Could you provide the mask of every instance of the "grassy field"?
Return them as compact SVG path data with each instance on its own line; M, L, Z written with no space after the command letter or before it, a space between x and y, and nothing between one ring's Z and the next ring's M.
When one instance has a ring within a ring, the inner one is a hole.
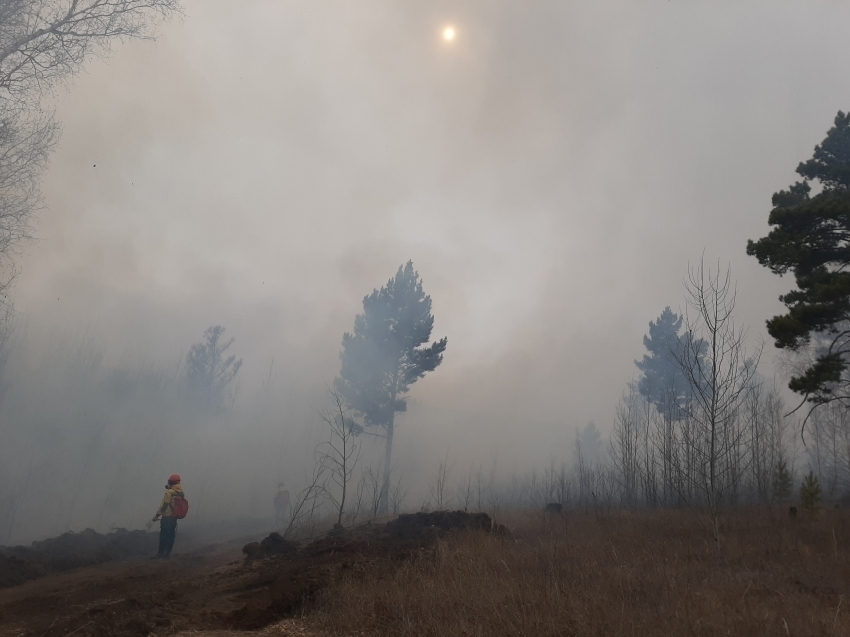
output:
M827 509L791 520L784 510L735 510L724 517L719 551L695 514L685 511L598 514L575 512L549 518L539 512L513 513L502 519L512 532L506 538L480 532L459 534L440 540L434 552L396 564L379 563L348 574L324 592L307 611L307 620L320 634L440 636L540 635L850 635L850 511Z

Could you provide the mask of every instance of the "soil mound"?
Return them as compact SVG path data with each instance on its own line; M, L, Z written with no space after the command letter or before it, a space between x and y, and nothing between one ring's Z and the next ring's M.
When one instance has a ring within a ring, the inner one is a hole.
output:
M246 560L260 559L276 555L281 555L294 553L298 548L298 543L284 539L278 532L272 532L260 542L254 542L246 544L243 548L243 552L246 556Z
M476 530L491 531L493 527L493 522L487 513L469 513L462 511L437 511L427 513L403 514L386 524L386 530L395 539L417 539L427 534L432 536L435 531L444 533L454 530Z
M249 581L244 584L246 591L240 598L243 605L226 617L225 624L233 628L255 630L296 612L320 591L345 574L362 571L367 563L403 561L432 550L433 540L446 533L457 530L482 530L490 533L494 528L491 518L485 513L472 514L461 511L440 511L429 513L405 514L383 525L369 524L347 529L343 535L338 527L326 537L303 547L285 540L275 532L260 542L251 543L242 548L247 557L244 568L252 570Z
M30 546L0 547L0 588L17 585L50 573L60 572L115 560L153 555L157 548L157 534L140 531L128 531L124 529L118 529L105 535L100 534L91 529L87 529L79 533L68 532L55 538L34 542Z

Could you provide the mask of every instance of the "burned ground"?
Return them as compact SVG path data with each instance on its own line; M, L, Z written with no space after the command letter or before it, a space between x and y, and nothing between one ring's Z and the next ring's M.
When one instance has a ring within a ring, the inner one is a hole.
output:
M506 512L510 535L503 532L487 518L454 513L416 514L385 524L369 524L295 547L274 536L248 545L272 550L267 557L245 555L239 542L165 559L113 561L44 577L0 591L0 634L31 637L178 635L233 637L248 634L426 636L511 635L560 636L566 634L599 635L850 635L850 616L845 605L850 593L850 518L845 510L823 510L790 519L784 510L740 509L725 514L719 550L695 512L567 512L557 517L539 511Z
M286 541L275 533L256 544L264 551L244 558L237 545L222 545L210 551L176 556L169 560L127 559L127 553L110 560L107 551L98 549L85 553L94 565L63 573L53 573L0 592L0 634L47 637L71 634L96 636L117 635L133 636L185 630L256 630L282 618L297 614L320 592L352 572L363 572L379 563L390 565L416 557L427 557L434 549L434 540L458 529L491 528L490 517L459 512L400 517L394 524L363 525L340 536L328 537L300 546ZM86 532L41 543L39 547L50 546L49 555L61 546L75 546L74 542L102 548L103 536ZM50 562L66 568L72 562Z
M0 588L17 585L48 574L61 572L111 561L151 555L157 548L157 535L140 530L134 531L119 529L104 535L98 533L89 528L79 533L66 533L58 537L32 543L30 546L0 547Z

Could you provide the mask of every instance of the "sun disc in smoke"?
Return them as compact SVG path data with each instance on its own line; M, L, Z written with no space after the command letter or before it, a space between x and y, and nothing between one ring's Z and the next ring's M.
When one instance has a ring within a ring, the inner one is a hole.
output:
M454 40L456 36L456 29L452 26L448 26L443 29L442 35L444 40L449 42Z

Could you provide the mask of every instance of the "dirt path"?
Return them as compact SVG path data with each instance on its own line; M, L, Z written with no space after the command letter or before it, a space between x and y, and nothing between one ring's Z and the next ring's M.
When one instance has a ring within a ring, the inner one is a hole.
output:
M447 513L403 515L387 524L368 525L300 547L273 533L261 542L244 546L221 545L206 552L174 556L169 560L141 559L109 562L45 576L10 588L0 589L0 637L141 637L149 635L223 636L266 634L317 637L307 623L298 619L309 600L348 573L363 572L371 564L400 564L418 555L434 552L434 538L452 529L491 528L490 518L485 514Z
M153 632L223 627L221 619L241 605L233 588L238 579L241 554L237 547L229 547L205 556L176 556L169 560L145 560L113 562L41 578L16 587L0 590L0 636L26 636L49 637L61 635L147 635Z

